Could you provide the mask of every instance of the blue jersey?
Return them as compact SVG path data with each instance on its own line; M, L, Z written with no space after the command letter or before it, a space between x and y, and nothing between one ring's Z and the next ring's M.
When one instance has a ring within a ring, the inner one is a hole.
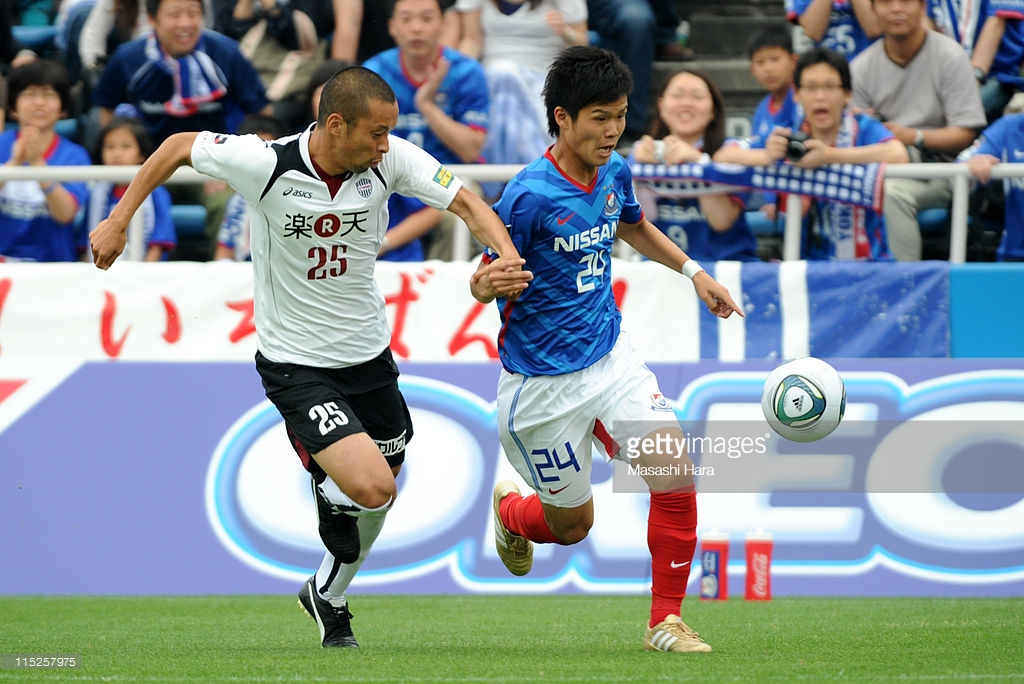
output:
M741 211L732 226L727 231L717 231L711 226L703 212L698 198L679 198L658 196L655 192L655 200L657 207L656 226L691 258L700 261L734 260L739 261L758 261L756 239L746 219L745 211ZM743 209L751 193L743 193L728 196ZM631 153L629 160L631 164L635 162L635 156Z
M379 74L394 90L399 108L398 123L392 134L410 141L431 154L440 162L448 164L463 163L432 131L414 104L415 93L422 84L413 82L402 66L399 48L391 48L367 60L363 66ZM488 87L483 69L478 62L453 49L443 48L441 54L450 64L448 73L435 96L435 102L446 115L458 122L479 130L486 131L488 126Z
M791 128L797 120L802 118L802 111L794 98L794 90L790 88L785 98L777 110L772 111L771 104L772 98L770 94L764 97L757 106L751 118L752 128L751 135L766 139L775 127Z
M611 253L619 221L632 224L644 218L633 192L632 179L627 163L619 154L613 154L609 163L599 168L591 187L583 187L562 172L549 151L522 170L509 182L494 209L510 229L511 239L535 278L517 301L497 300L502 323L498 340L500 358L506 370L529 376L567 374L591 366L611 350L619 335L621 317L611 288ZM489 249L484 259L496 258Z
M168 104L176 93L175 78L157 62L152 61L146 54L147 37L142 37L121 45L111 57L93 93L93 104L111 110L123 103L134 104L155 145L175 133L206 130L232 132L244 114L260 112L269 102L259 76L252 64L240 51L236 42L215 32L204 31L195 51L204 52L216 68L217 77L226 89L223 97L202 104L196 112L186 115L171 111Z
M850 0L833 0L828 28L820 41L814 41L815 46L828 48L845 56L850 61L874 41L865 33L856 16ZM795 24L799 24L799 17L806 12L813 0L784 0L784 6L787 18Z
M980 144L973 150L974 154L987 154L998 158L1004 163L1021 163L1024 159L1024 114L1018 113L1001 117L983 132ZM1004 179L1005 203L1005 225L1000 245L997 251L997 260L1024 260L1024 178L1016 177Z
M233 260L238 262L251 261L251 253L250 208L244 197L238 193L234 193L229 199L226 205L224 217L218 230L217 245L232 250Z
M717 231L708 223L697 198L657 198L657 227L691 258L700 261L732 260L741 261L758 261L756 238L747 221L744 210L740 212L734 224L726 231ZM743 205L746 194L730 196Z
M801 258L811 260L860 260L885 261L893 259L888 248L886 223L884 215L869 208L833 201L814 199L802 223ZM894 140L893 134L874 118L865 114L851 114L848 110L843 112L843 119L834 147L859 147ZM745 142L752 149L763 149L767 140L755 137ZM800 130L804 121L797 121L793 128ZM809 132L809 128L803 127L804 132Z
M987 20L994 16L1004 19L1004 31L989 70L989 77L1019 89L1024 87L1024 79L1020 75L1020 68L1024 55L1024 0L983 0L969 3L956 0L929 0L927 10L939 30L961 44L970 56L973 52L978 39Z
M387 230L389 231L413 213L426 208L425 204L416 199L393 193L388 200L389 223ZM378 260L402 262L421 261L425 258L421 240L417 238L407 243L390 250L379 256Z
M0 192L0 256L32 261L51 262L76 261L78 257L78 244L75 221L61 224L52 218L39 182L32 180L6 181ZM89 155L83 147L57 135L44 156L47 166L90 166L91 162ZM0 164L11 158L13 144L17 138L17 131L0 132ZM84 205L88 192L86 184L81 182L62 182L63 187L73 195L79 206Z

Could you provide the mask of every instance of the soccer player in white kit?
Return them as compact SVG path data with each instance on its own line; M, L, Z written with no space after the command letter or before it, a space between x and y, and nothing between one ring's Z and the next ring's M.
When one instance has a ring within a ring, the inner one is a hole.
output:
M171 135L145 163L120 202L90 235L96 267L108 269L125 247L128 222L145 197L184 164L227 182L251 204L251 242L257 347L256 361L267 395L282 414L293 446L311 475L321 538L327 550L322 566L300 589L299 601L319 626L322 646L356 647L345 592L369 551L396 496L396 481L413 427L397 383L398 371L389 348L390 336L383 299L372 274L388 222L387 201L392 192L406 195L463 217L474 236L501 256L497 265L507 268L500 294L514 299L530 279L505 227L490 208L432 156L411 143L390 135L399 117L394 93L381 77L362 67L349 67L331 78L323 88L317 121L300 134L273 141L209 132Z
M645 217L634 195L629 167L615 149L623 130L632 80L629 70L611 51L580 45L563 51L549 69L543 93L554 146L511 179L494 209L507 225L517 249L530 265L533 282L516 300L503 298L499 290L524 277L501 264L497 253L488 251L470 283L473 294L481 302L497 301L503 325L498 341L503 370L499 380L497 406L499 435L506 457L536 493L524 498L511 480L496 484L493 497L495 540L499 557L513 574L524 575L532 568L532 543L574 544L585 539L595 519L590 476L592 447L610 457L626 460L626 444L655 435L682 440L682 431L672 409L659 390L657 380L620 327L620 316L611 288L611 253L616 234L644 255L690 278L697 294L715 316L743 315L727 291ZM652 558L652 604L643 642L645 650L703 653L712 649L679 617L696 541L697 513L691 463L685 451L640 456L639 464L651 469L644 478L652 491L647 536Z

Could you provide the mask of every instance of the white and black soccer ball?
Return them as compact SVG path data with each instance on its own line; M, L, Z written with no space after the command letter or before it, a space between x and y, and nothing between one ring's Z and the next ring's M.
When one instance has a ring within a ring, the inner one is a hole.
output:
M803 357L783 363L770 372L764 385L762 395L762 410L769 424L779 435L796 442L810 442L822 439L833 432L842 420L845 411L846 399L845 385L839 373L828 363L813 357Z

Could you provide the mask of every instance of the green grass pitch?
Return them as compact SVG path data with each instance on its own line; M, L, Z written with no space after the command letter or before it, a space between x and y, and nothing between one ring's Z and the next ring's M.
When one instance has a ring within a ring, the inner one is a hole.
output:
M734 599L724 602L685 601L684 618L716 649L710 654L646 653L640 647L648 603L645 597L384 596L352 595L353 627L362 647L358 650L320 649L315 624L297 605L294 596L222 597L0 597L0 651L8 666L0 670L0 681L171 682L643 682L666 681L707 682L897 682L1024 682L1024 598L992 599L865 598L779 598L763 604ZM65 671L11 669L11 655L76 654L82 659L79 668Z

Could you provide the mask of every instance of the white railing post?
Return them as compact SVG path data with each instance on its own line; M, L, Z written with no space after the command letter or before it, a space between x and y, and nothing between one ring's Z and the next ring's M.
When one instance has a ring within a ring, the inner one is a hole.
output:
M949 259L951 263L961 264L966 262L966 255L968 236L968 207L970 182L968 176L961 174L955 176L951 179L952 187L952 202L950 212L950 252Z
M795 194L787 194L786 199L783 250L783 261L794 261L800 259L802 234L802 196Z
M133 261L143 261L146 253L146 248L144 230L144 225L141 212L136 212L132 217L129 224L126 249L127 257Z

